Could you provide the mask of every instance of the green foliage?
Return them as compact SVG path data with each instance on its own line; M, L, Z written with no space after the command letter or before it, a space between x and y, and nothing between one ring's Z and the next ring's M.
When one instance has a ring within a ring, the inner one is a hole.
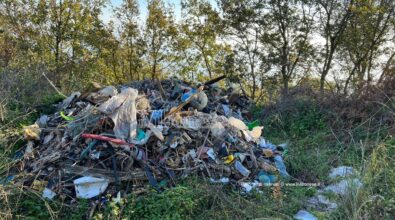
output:
M76 207L71 206L71 207L63 208L67 210L62 211L64 210L61 210L59 212L60 218L65 219L73 220L77 220L86 218L87 215L90 207L89 206L89 200L82 199L80 200L79 200L77 204L73 205Z
M143 74L144 73L140 71L143 66L143 61L141 58L144 52L144 41L141 35L138 24L138 17L139 13L137 1L135 0L125 0L120 7L116 9L116 15L120 22L122 28L121 29L120 37L119 41L114 38L111 42L116 45L111 46L113 47L111 53L116 56L119 56L120 60L111 59L112 67L115 75L121 73L122 77L122 81L127 80L127 81L136 80L140 79ZM125 62L121 62L124 60Z
M4 193L5 188L0 187L1 197L0 208L2 212L0 216L14 216L14 218L19 218L32 220L45 219L65 219L74 220L81 219L85 218L89 207L88 204L88 200L79 200L78 204L71 205L62 204L62 202L55 198L53 201L47 200L41 197L41 192L23 190L19 189L15 189L11 186L7 186L8 193Z
M283 187L283 198L279 200L272 197L272 188L268 187L262 188L262 193L254 192L248 195L242 195L238 192L233 190L232 187L208 183L203 181L196 177L190 177L184 181L181 185L167 190L159 194L153 191L148 194L138 198L132 197L127 199L127 203L123 210L123 216L136 219L220 219L239 218L241 219L273 217L283 217L288 215L282 213L291 213L295 212L303 206L301 199L306 198L314 194L316 189L307 187Z
M223 31L223 25L219 14L209 2L204 0L191 0L189 1L182 1L182 15L184 19L180 26L180 34L181 32L180 40L182 43L178 49L179 56L184 57L186 52L190 54L188 66L193 66L193 69L184 69L190 77L194 80L204 81L204 79L213 77L216 75L223 75L223 67L226 55L230 52L226 45L217 41L217 39ZM200 70L204 70L199 74Z
M395 152L395 143L392 137L388 137L388 139L380 141L361 167L365 167L360 174L364 185L360 190L353 190L345 196L338 199L339 207L335 212L331 213L329 217L335 219L349 218L350 219L371 219L375 218L384 219L392 219L395 214L395 171L394 167L395 163L393 156Z
M3 126L15 128L16 127L21 128L25 126L33 124L41 114L51 114L55 112L57 108L53 105L64 99L64 97L56 93L46 94L41 97L35 97L34 103L35 103L35 109L30 111L26 113L26 109L29 104L12 101L7 105L7 112L6 117L4 121L0 123L0 126L5 125Z
M304 138L292 141L288 151L288 155L285 160L287 164L289 169L289 173L295 177L305 182L314 183L319 183L323 184L326 179L328 174L331 167L330 161L334 159L333 156L337 154L337 149L335 146L331 146L331 142L333 144L328 137L329 134L325 132L318 132L320 133L315 133Z
M33 198L29 197L22 200L21 199L20 205L19 207L15 207L12 209L16 209L16 213L24 213L24 218L33 220L34 219L49 219L50 215L44 203L42 202L38 202L37 198Z
M130 217L134 218L153 219L182 219L189 218L193 217L193 211L198 207L199 201L199 194L192 189L182 186L178 186L176 187L165 191L165 192L158 194L152 192L150 196L137 198L135 202L136 205L133 208Z
M148 60L151 76L152 79L159 79L164 65L168 65L165 61L170 62L172 54L172 48L173 42L175 42L177 38L177 30L175 26L174 21L173 15L169 8L166 8L164 2L161 0L150 0L148 3L148 15L145 26L145 32Z
M314 102L307 100L296 100L286 103L285 101L284 106L278 104L278 111L273 113L269 117L265 118L264 125L268 135L273 136L279 136L275 132L280 132L283 137L287 139L294 139L303 138L314 135L318 132L323 131L328 131L325 115L321 112L319 108Z
M42 103L37 109L38 112L42 114L51 114L55 112L56 111L56 107L55 109L54 104L58 103L64 99L64 97L57 93L52 93L54 94L49 94L42 97L41 103Z

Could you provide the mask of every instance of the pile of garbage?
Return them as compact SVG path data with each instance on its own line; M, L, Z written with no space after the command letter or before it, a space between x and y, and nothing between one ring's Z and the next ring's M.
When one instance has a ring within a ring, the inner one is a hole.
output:
M151 187L159 191L176 185L178 180L193 175L199 175L207 178L212 182L231 184L247 193L256 187L273 184L281 178L289 177L283 161L283 155L286 150L286 145L275 146L263 138L263 128L258 121L253 121L248 109L252 102L239 87L225 82L224 76L204 83L193 85L177 79L158 81L147 80L134 82L128 85L103 87L95 83L84 93L76 92L58 104L58 112L51 115L43 115L32 125L24 128L24 137L28 142L26 147L20 153L20 162L13 168L24 174L22 181L23 185L42 190L43 196L50 199L58 195L68 198L93 198L104 193L115 195L121 193L142 193ZM230 89L222 89L220 84L225 87Z

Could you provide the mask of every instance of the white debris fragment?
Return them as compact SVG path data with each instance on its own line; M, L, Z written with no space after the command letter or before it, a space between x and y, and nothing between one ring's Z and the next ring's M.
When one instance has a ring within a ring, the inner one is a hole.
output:
M254 189L260 186L261 184L259 182L255 181L253 182L242 182L240 185L244 192L249 193Z
M332 184L326 187L325 187L324 191L327 191L332 192L338 195L346 195L349 191L349 190L354 188L358 189L359 188L363 185L361 181L359 179L355 178L354 179L344 180L341 181L337 183Z
M211 132L213 136L218 138L222 136L225 132L225 129L221 122L218 122L218 121L214 123L210 129Z
M37 121L36 123L38 124L40 128L45 128L47 125L48 120L49 122L49 117L46 115L42 115Z
M331 202L327 197L321 194L318 194L308 199L307 202L309 206L324 211L329 211L333 210L337 208L337 204L335 202Z
M344 166L339 166L341 167L333 168L332 167L330 174L329 173L329 178L334 179L338 177L346 177L346 176L354 174L354 171L352 167Z
M114 126L113 130L116 137L123 140L132 140L136 136L137 130L137 115L136 104L135 102L138 95L138 90L131 88L127 88L122 90L120 94L114 96L99 106L99 110L104 113L109 115L114 122Z
M210 181L214 183L223 183L224 184L229 183L229 178L225 177L221 177L223 178L217 179L210 178Z
M51 200L56 196L56 193L51 190L47 188L46 187L43 191L42 197L45 198L47 198Z
M31 156L32 156L34 143L33 141L28 141L24 154L24 157L27 158Z
M297 214L294 217L294 219L299 220L317 220L317 217L316 217L312 214L309 212L305 210L299 210Z
M208 152L207 150L207 155L212 159L215 161L216 160L216 156L214 151L213 148L209 148Z
M75 92L70 95L70 96L63 100L64 101L60 104L59 108L62 109L66 109L72 102L72 101L82 95L81 94L80 92Z
M239 119L232 117L231 116L228 120L229 124L236 128L236 129L241 130L247 130L248 128L245 124L244 122Z
M54 132L50 132L50 134L46 135L44 138L43 144L45 145L49 143L54 137Z
M105 191L109 183L108 179L97 178L89 176L85 176L87 177L82 177L75 180L74 181L74 182L77 198L85 198L87 199L92 198L98 195L99 195Z

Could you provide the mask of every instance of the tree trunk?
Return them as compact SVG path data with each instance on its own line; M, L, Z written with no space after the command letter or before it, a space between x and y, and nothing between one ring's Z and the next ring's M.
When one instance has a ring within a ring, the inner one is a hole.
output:
M327 73L327 70L326 72L322 72L320 79L320 93L323 94L324 92L325 81Z
M283 93L284 95L288 95L289 89L289 78L285 76L285 78L283 75Z
M156 78L157 80L156 68L157 70L157 60L155 56L153 65L152 69L151 78L155 80Z

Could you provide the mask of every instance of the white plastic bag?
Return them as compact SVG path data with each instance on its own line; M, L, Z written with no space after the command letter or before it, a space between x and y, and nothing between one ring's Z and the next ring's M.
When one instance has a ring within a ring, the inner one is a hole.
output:
M89 176L85 176L87 177L82 177L75 180L74 181L74 182L77 198L82 198L89 199L101 194L105 191L108 186L109 182L107 179L97 178Z
M127 141L131 141L136 135L137 131L136 108L136 103L135 103L138 93L137 89L130 88L126 88L121 91L121 93L113 97L101 105L99 106L99 110L109 115L114 123L114 133L117 138Z

